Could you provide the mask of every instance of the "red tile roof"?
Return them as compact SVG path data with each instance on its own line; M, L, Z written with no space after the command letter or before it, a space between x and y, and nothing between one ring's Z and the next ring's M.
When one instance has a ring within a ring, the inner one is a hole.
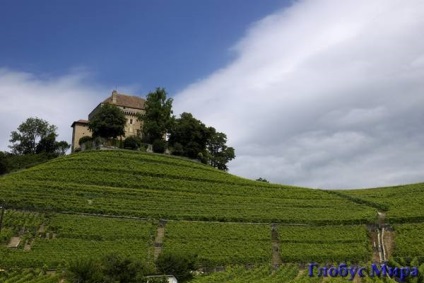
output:
M119 106L131 108L140 109L144 109L144 107L145 99L135 96L131 96L123 94L116 94L116 103L113 103L113 93L112 95L103 101L103 103L113 104Z

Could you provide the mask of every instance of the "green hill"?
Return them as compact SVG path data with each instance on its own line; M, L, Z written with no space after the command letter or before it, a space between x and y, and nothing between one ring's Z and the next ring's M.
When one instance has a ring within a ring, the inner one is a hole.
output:
M135 258L152 264L160 253L197 254L198 263L208 271L220 266L236 265L220 275L196 278L201 282L226 282L225 276L233 277L236 272L240 278L251 278L252 282L294 282L300 278L302 282L309 282L300 266L287 263L306 264L310 262L368 262L374 260L377 252L372 239L377 236L373 227L382 222L395 232L387 232L397 244L391 244L389 254L398 257L421 257L424 244L421 206L424 195L424 184L409 185L400 187L345 191L329 191L271 184L244 179L193 161L172 156L118 150L114 151L88 151L61 157L23 171L13 173L0 178L0 199L5 210L0 237L0 268L47 268L60 269L72 260L82 258L97 258L113 253ZM241 265L255 266L254 270L241 275ZM271 266L286 263L278 272L274 272ZM377 216L377 211L386 213L385 219ZM42 278L53 283L56 277ZM266 276L262 281L259 274Z
M126 151L93 151L80 153L56 159L38 166L0 178L0 194L5 206L21 209L63 212L81 212L156 218L194 220L278 223L310 223L321 224L366 223L376 217L375 208L353 202L342 197L324 191L270 184L243 179L192 161L168 156Z

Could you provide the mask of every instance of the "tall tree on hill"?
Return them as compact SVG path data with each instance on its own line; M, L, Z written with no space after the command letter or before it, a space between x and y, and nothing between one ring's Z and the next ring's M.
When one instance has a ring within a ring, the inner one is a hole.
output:
M191 113L184 112L180 116L180 118L176 119L174 126L171 130L169 140L168 142L170 146L174 148L174 155L180 155L195 159L199 158L201 161L205 161L206 153L206 148L207 142L209 138L209 132L207 127L199 120L195 119Z
M114 105L108 104L104 104L91 119L88 124L89 129L93 132L93 138L100 137L107 139L112 138L116 139L119 136L125 136L125 125L127 120L123 111L118 107Z
M215 128L211 127L206 127L201 121L194 118L192 114L186 112L181 114L180 118L176 119L174 127L170 130L169 144L173 149L173 155L180 155L199 160L203 163L207 164L224 171L228 170L227 163L231 160L235 158L234 148L226 146L227 138L224 133L217 132Z
M20 124L17 130L11 132L11 138L9 141L14 144L8 147L12 148L12 153L20 155L25 154L33 154L37 153L37 148L41 142L42 145L47 139L51 144L52 140L54 145L57 134L57 128L55 125L51 125L46 121L42 119L35 117L36 118L30 117L24 122ZM54 151L54 148L48 148Z
M221 170L227 171L228 169L226 164L230 161L235 158L235 151L233 147L228 147L226 144L227 140L227 136L223 133L217 132L215 128L209 126L209 138L207 142L208 164L212 166Z
M164 140L165 135L169 132L174 122L174 118L172 108L173 98L167 98L167 94L164 88L157 88L154 92L150 92L147 96L145 104L145 113L138 116L138 120L143 121L143 127L144 139L152 143L158 140Z

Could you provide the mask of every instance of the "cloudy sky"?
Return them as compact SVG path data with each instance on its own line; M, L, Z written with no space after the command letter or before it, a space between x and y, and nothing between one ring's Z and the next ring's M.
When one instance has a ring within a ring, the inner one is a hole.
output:
M236 149L236 159L230 163L230 173L253 179L261 177L273 182L317 188L354 188L393 185L424 181L424 2L420 0L360 0L248 1L242 0L164 1L74 1L70 2L40 1L3 1L0 13L0 150L7 150L10 132L29 116L37 116L57 125L61 139L71 140L71 122L86 117L92 108L117 88L121 92L144 96L158 86L165 87L174 98L174 113L191 112L197 118L227 134L229 144Z

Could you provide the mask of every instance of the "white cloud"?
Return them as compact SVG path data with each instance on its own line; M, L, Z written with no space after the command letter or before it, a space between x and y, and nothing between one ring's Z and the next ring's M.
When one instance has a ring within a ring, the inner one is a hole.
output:
M73 121L80 119L86 119L89 112L100 102L99 98L104 98L108 95L109 91L93 85L86 82L86 78L90 76L86 71L80 69L72 71L70 74L59 77L39 76L29 73L15 71L8 69L0 69L0 146L0 150L5 151L9 150L8 146L11 132L17 129L17 127L29 117L39 117L58 127L58 140L65 140L69 143L71 143L72 132L71 125Z
M277 12L254 24L234 48L238 56L232 63L204 79L189 86L174 97L174 108L176 113L191 112L195 117L227 134L231 145L235 147L237 157L230 165L230 172L250 178L264 177L274 182L315 187L335 188L346 187L367 187L424 181L424 99L424 36L424 2L417 0L406 1L396 0L359 1L355 0L308 0L295 2L292 7Z

